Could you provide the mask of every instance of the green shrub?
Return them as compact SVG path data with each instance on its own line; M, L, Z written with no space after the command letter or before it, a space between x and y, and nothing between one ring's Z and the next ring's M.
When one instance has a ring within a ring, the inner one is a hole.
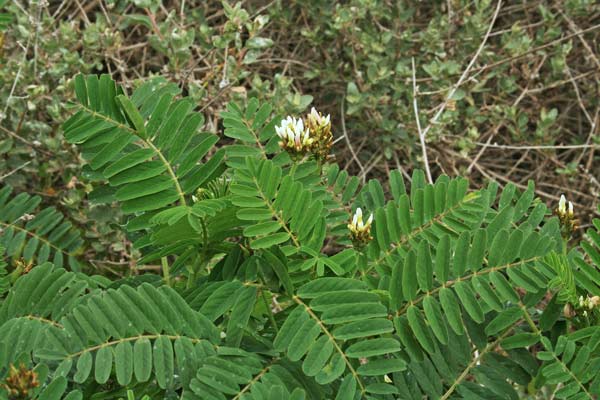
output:
M83 171L93 183L92 203L118 203L125 219L118 222L140 253L136 268L157 267L162 274L134 274L118 281L84 273L85 247L78 235L56 210L36 210L39 200L26 194L11 196L9 187L0 191L1 243L18 268L0 268L1 286L9 289L0 306L0 376L13 398L66 399L152 398L211 399L272 399L517 398L521 396L592 399L600 393L599 304L600 286L600 221L588 231L589 242L575 243L571 238L576 219L563 201L553 213L536 197L533 182L523 192L509 184L500 192L496 182L471 192L467 179L441 176L428 185L423 171L414 171L408 188L400 171L392 170L385 181L371 180L364 184L315 151L332 139L325 134L329 122L313 115L303 121L313 129L312 134L288 143L288 132L301 134L299 126L280 127L281 117L272 115L272 106L252 98L243 104L230 103L222 115L226 140L201 130L205 118L177 86L160 78L150 79L129 95L108 76L78 75L74 81L77 103L63 127L66 140L78 146L86 163ZM60 268L68 258L72 270Z

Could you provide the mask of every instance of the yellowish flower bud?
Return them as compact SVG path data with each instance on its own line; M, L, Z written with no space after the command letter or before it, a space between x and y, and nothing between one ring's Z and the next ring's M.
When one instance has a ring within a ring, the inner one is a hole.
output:
M357 208L348 225L352 238L355 243L361 244L365 244L372 239L370 232L373 219L372 213L366 221L363 220L363 213L361 208Z
M577 230L578 226L578 222L574 215L574 207L572 202L567 200L565 196L561 195L558 205L554 212L559 219L561 227L562 235L566 240L570 239L573 233Z
M566 205L567 203L566 198L563 193L560 198L558 208L558 213L563 215L566 214L567 210L566 209Z
M566 319L567 318L572 318L576 315L575 311L570 303L566 303L563 309L563 313Z
M574 215L574 211L573 204L570 200L568 203L568 215L569 217L573 217Z
M313 138L313 141L311 151L317 159L324 161L329 157L332 145L333 145L333 136L331 130L331 120L330 115L325 116L319 112L313 107L305 119L305 124L310 131Z

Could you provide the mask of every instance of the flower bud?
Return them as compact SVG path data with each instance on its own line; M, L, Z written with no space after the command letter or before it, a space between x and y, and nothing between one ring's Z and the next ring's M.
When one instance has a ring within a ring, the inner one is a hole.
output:
M570 239L573 233L577 230L578 226L578 222L574 215L574 207L572 202L570 201L567 202L566 198L563 193L560 198L558 205L554 212L557 216L560 222L562 235L565 240Z
M310 130L313 138L312 149L311 147L312 152L316 158L323 161L327 159L330 153L333 142L333 136L331 130L331 120L330 115L325 116L319 112L313 107L305 119L307 128Z
M563 215L566 214L566 206L567 200L566 202L566 197L562 194L559 201L558 209L558 213Z
M373 214L370 215L366 222L363 219L363 214L361 208L357 208L355 212L348 225L351 235L353 242L358 245L363 245L369 242L372 238L370 234L371 226L373 219Z
M575 311L570 303L566 303L563 309L563 315L567 318L569 319L574 317L576 315Z
M573 217L574 215L573 203L570 200L568 203L568 215L569 217Z
M4 384L0 384L0 388L4 388L8 392L9 398L29 398L30 391L39 386L38 376L36 372L25 367L25 366L22 362L18 369L13 365L11 364L8 372L8 376L6 379Z

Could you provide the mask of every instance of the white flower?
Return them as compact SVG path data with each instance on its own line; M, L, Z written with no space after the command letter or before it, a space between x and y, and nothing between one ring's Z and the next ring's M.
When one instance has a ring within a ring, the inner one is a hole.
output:
M573 204L570 200L568 203L568 214L571 218L574 215Z
M584 297L582 296L579 297L579 304L581 308L586 308L590 310L591 310L600 305L600 296L596 296L590 297L588 294L584 300Z
M309 115L308 116L312 123L320 127L325 127L330 125L330 115L324 116L320 113L313 107L312 107Z
M289 116L287 118L281 121L281 125L276 127L275 128L277 135L282 139L281 143L282 147L295 149L297 151L301 151L312 144L313 140L310 136L310 130L304 127L304 122L300 119Z
M373 220L373 214L371 214L365 223L363 220L363 214L361 208L357 208L351 222L348 226L351 232L357 234L369 231Z
M558 212L563 215L567 213L566 206L567 203L566 198L563 193L560 198L558 208Z

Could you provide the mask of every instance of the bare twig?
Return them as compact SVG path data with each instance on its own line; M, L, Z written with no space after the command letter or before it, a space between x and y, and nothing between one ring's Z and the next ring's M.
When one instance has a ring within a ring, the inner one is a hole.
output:
M75 2L82 17L82 18L85 22L86 26L89 26L91 23L84 8L82 6L79 0L75 0Z
M363 178L363 184L364 182L365 176L364 172L365 170L363 165L357 156L356 152L355 152L353 147L347 134L345 122L345 118L344 105L345 99L342 99L341 104L341 119L343 136L350 151L353 159L361 170L361 175Z
M425 136L434 124L435 124L442 114L450 101L453 97L457 90L463 83L469 74L486 44L499 12L502 4L502 0L499 0L498 2L487 31L479 47L464 71L455 85L453 86L445 100L427 126L423 131L423 135Z
M516 55L505 58L493 63L487 64L476 68L472 68L472 71L479 73L492 69L496 67L528 56L528 55L536 53L542 50L556 45L569 40L574 37L600 29L600 23L573 33L569 34L528 50ZM417 79L417 82L430 82L434 80L431 76ZM488 38L493 35L489 34ZM407 78L406 82L409 82Z
M412 182L412 178L406 171L402 166L398 157L397 152L394 152L393 155L394 160L397 168L408 181L408 182Z
M576 34L578 38L589 53L591 58L596 65L599 70L600 68L600 61L596 55L592 48L589 44L585 39L583 35L583 31L576 25L574 21L567 16L560 8L557 8L562 17L568 22L570 30L575 34Z
M373 156L362 172L358 175L364 184L367 175L373 168L377 166L379 162L383 157L382 153L377 153L377 154Z
M500 149L521 150L539 150L550 149L554 150L559 149L573 149L600 148L600 144L591 144L569 145L525 145L521 146L515 145L502 145L493 143L489 143L475 142L474 145Z
M29 164L31 163L31 159L30 161L28 161L16 168L9 172L5 174L0 176L0 182L11 175L24 168Z
M599 107L596 108L596 114L592 117L585 106L578 86L574 79L569 67L567 65L565 69L568 75L574 89L579 106L581 110L585 116L587 120L590 125L590 130L587 138L585 144L589 145L595 133L596 129L596 121L598 114ZM575 164L579 164L584 157L586 148L584 150L578 157ZM593 156L593 146L592 148L592 158Z
M412 64L413 100L413 106L415 113L416 120L419 133L419 138L421 143L423 160L428 180L431 184L433 182L428 162L425 140L427 134L433 125L435 125L440 117L455 94L457 90L464 82L475 64L485 45L490 35L502 5L502 0L499 0L485 35L477 50L465 69L456 83L451 89L443 103L438 108L436 113L425 128L421 130L418 112L418 107L416 98L417 92L415 70L414 59L413 57Z
M414 57L412 59L412 66L413 100L413 106L419 139L421 145L423 162L426 173L427 178L429 183L433 183L433 182L429 165L427 152L425 140L425 136L427 132L422 130L420 122L419 115L417 97L416 72Z
M566 65L565 69L571 83L572 83L580 108L584 114L586 118L592 127L592 131L594 128L595 123L593 119L586 108L584 104L578 87L571 72L569 67L567 66Z
M26 62L27 58L27 54L29 50L30 44L30 36L24 49L23 57L18 69L10 91L9 95L6 99L5 107L2 115L0 115L0 122L7 117L7 113L10 105L10 102L13 97L17 85L20 78L23 66Z
M25 139L14 132L5 128L4 126L0 125L0 130L1 130L10 136L28 145L33 149L42 153L48 156L53 156L53 153L47 151L41 148L37 144Z
M598 70L592 68L592 70L585 72L571 78L558 81L548 85L535 88L528 90L528 95L536 94L548 90L553 89L572 82L580 80L594 74L598 73Z
M34 60L33 58L34 66L33 64L34 70L34 75L37 76L37 71L38 49L38 45L39 33L41 24L42 12L42 8L47 4L41 0L38 5L36 17L34 22L35 26L34 45Z
M485 146L484 145L473 159L467 169L467 173L470 174L474 166L486 150L489 145L498 132L500 128L505 124L503 120L497 124L489 136ZM518 98L513 102L512 107L516 107L523 99L529 92L529 85L531 82L531 78L527 83L526 87L522 91ZM544 56L537 66L531 76L538 74L545 61L547 57Z

